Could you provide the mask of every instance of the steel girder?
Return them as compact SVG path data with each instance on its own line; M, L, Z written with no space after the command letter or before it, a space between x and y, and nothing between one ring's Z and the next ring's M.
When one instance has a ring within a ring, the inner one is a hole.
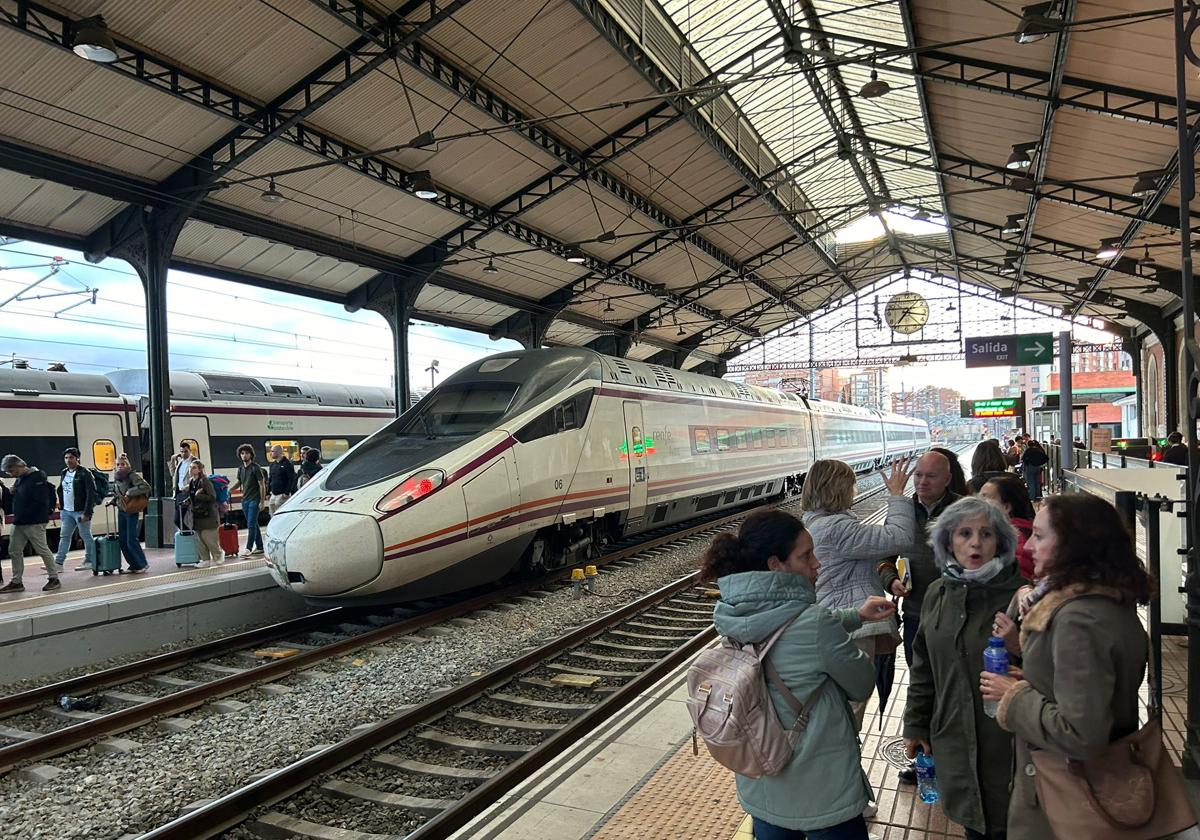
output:
M1029 239L1034 228L1039 201L1039 193L1037 189L1044 181L1055 118L1058 109L1048 102L1043 109L1043 117L1038 136L1039 144L1034 167L1031 176L1036 188L1029 195L1020 242L1020 254L1015 283L1019 284L1024 277ZM1063 0L1061 11L1061 26L1055 36L1055 44L1052 57L1049 85L1049 95L1051 102L1059 96L1066 63L1066 57L1077 0Z
M1046 179L1036 188L1040 198L1079 209L1099 212L1125 219L1147 221L1173 229L1178 226L1178 208L1162 204L1145 220L1142 216L1142 202L1129 196L1055 179ZM940 167L933 164L928 152L872 138L871 142L877 147L887 148L887 153L873 152L881 161L942 174L948 177L980 185L1011 189L1012 173L1003 167L944 153L940 154ZM1029 192L1026 188L1014 191Z
M685 97L676 108L685 114L689 123L738 174L753 189L788 223L799 237L804 238L813 235L795 217L805 211L787 207L775 196L772 188L720 134L717 128L702 111L688 104ZM660 69L655 61L609 12L600 0L571 0L572 4L657 91L666 94L676 94L679 89L675 82ZM829 268L836 270L837 266L831 255L817 242L813 245ZM754 137L759 148L766 147L760 138Z
M842 367L856 367L864 364L877 365L896 365L900 360L899 356L865 358L859 357L850 357L827 359L778 361L767 363L728 365L728 373L762 372L776 370L801 370L809 368ZM1121 342L1114 342L1109 344L1083 343L1078 344L1072 343L1072 354L1080 354L1125 351ZM965 354L962 350L953 352L922 354L920 359L927 362L963 360Z
M514 124L513 132L522 136L539 149L557 159L567 172L573 170L578 177L595 183L641 214L671 231L675 241L685 240L725 268L736 272L744 270L736 258L700 235L696 229L683 227L689 220L679 220L576 150L487 86L471 73L424 47L418 39L398 47L398 58L502 124ZM317 6L329 12L367 37L375 37L372 33L381 30L384 19L363 3L334 0L310 0ZM626 254L611 261L626 270L649 256L625 262ZM600 150L607 157L622 151L611 145ZM372 19L374 25L364 26L363 21ZM568 179L560 189L576 180ZM549 197L552 192L546 192L541 198Z
M869 138L837 68L827 68L839 101L850 122L851 132L846 131L829 94L825 91L811 55L802 51L794 52L806 82L838 142L848 144L850 134L861 136L869 151ZM882 210L882 205L891 203L890 191L876 160L867 158L875 184L863 168L857 156L851 155L849 162L871 208L878 211ZM810 0L801 0L800 6L818 50L823 50L829 42L817 12ZM766 0L786 41L793 49L797 45L791 42L797 29L780 0ZM881 212L878 217L890 247L903 264L905 259L897 238Z
M253 114L263 113L264 107L198 76L190 71L119 43L121 59L107 66L190 103L254 127ZM380 156L376 156L299 121L284 120L275 139L286 142L400 190L410 191L409 172ZM29 0L0 0L0 21L64 49L68 48L72 24L69 18L36 5ZM435 203L452 212L477 221L491 219L490 209L464 197L443 191ZM511 221L503 227L505 233L540 249L561 253L567 245L541 232ZM119 217L119 223L107 225L91 237L93 252L119 244L119 236L132 227ZM158 192L148 203L158 205L171 204L185 208L194 201L190 195L165 194L158 186L139 185L136 189ZM663 295L660 289L623 272L611 272L613 281L653 294ZM691 309L703 318L720 321L720 315L701 306ZM591 258L589 269L609 274L607 264ZM204 185L196 170L185 166L181 171L196 176L193 183ZM309 79L314 91L324 86ZM303 95L307 98L320 95L310 92ZM402 270L412 273L411 266L405 265ZM469 0L457 0L456 8Z
M869 64L874 60L889 71L913 76L922 79L1046 104L1054 108L1067 108L1167 128L1174 128L1176 102L1173 96L1063 74L1058 95L1050 95L1052 74L1045 70L1019 67L1004 63L942 51L921 49L919 65L915 69L907 63L886 63L887 58L898 55L897 45L847 34L839 33L829 36L833 42L843 42L866 50L858 54L839 55L828 61L832 64L844 63ZM1189 109L1200 112L1200 102L1189 102Z

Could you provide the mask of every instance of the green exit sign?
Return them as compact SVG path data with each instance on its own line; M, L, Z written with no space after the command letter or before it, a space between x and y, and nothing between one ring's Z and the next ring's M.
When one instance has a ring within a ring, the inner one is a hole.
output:
M1025 413L1025 402L1024 397L1013 397L1009 398L998 398L979 400L960 400L960 416L966 418L983 419L1005 417L1023 417Z

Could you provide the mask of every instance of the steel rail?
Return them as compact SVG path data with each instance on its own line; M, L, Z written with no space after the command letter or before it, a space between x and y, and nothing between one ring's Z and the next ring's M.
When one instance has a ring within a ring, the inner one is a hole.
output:
M592 622L578 628L471 681L446 692L247 785L143 835L139 840L199 840L211 837L244 821L255 809L272 804L308 786L315 778L347 767L373 751L394 742L414 728L445 715L448 709L472 700L559 655L696 585L698 573L692 573ZM489 805L488 799L519 783L572 743L580 732L602 720L638 695L646 684L716 637L711 627L691 637L670 656L669 664L654 665L567 727L453 806L408 836L414 838L445 837Z
M326 660L446 621L563 580L571 572L569 567L535 578L518 582L504 588L282 659L250 668L243 672L219 678L33 738L0 748L0 776L20 765L53 757L85 745L96 739L131 730L161 717L174 716L198 707L209 701L242 691L260 683L273 681ZM593 565L604 566L669 543L728 524L774 504L770 503L720 517L646 541L640 542L598 558ZM207 656L229 651L217 641L152 658L172 657L175 664L184 664L199 657L186 658L188 651L205 649ZM50 690L71 681L65 681L8 698L16 706L16 698L38 695L43 701L52 697ZM136 672L137 662L94 675L100 677L113 671ZM262 631L251 631L238 637L251 636Z

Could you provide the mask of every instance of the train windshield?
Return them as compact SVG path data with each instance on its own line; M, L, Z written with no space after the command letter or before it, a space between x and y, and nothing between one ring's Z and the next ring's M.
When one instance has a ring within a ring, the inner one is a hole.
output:
M491 382L462 382L445 384L419 403L412 415L401 418L395 431L399 435L413 435L434 438L445 436L475 435L494 427L505 415L518 389L517 383Z

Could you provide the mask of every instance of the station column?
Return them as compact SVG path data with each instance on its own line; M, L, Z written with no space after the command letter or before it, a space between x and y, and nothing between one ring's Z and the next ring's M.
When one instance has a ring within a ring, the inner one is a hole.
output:
M396 274L384 272L376 275L351 293L344 305L347 311L354 312L364 308L377 312L383 316L391 329L393 340L394 387L397 415L401 414L409 408L411 400L411 388L409 378L409 347L408 322L419 292L425 285L424 280L409 279Z
M107 257L123 258L137 271L145 290L149 417L140 419L149 425L149 470L145 477L153 489L145 517L145 539L147 547L160 547L171 544L171 512L173 508L174 486L168 479L168 463L173 446L171 440L168 321L167 308L167 277L171 254L187 216L181 209L131 208L115 224L102 231L100 238L90 243L85 255L89 261L98 262Z

